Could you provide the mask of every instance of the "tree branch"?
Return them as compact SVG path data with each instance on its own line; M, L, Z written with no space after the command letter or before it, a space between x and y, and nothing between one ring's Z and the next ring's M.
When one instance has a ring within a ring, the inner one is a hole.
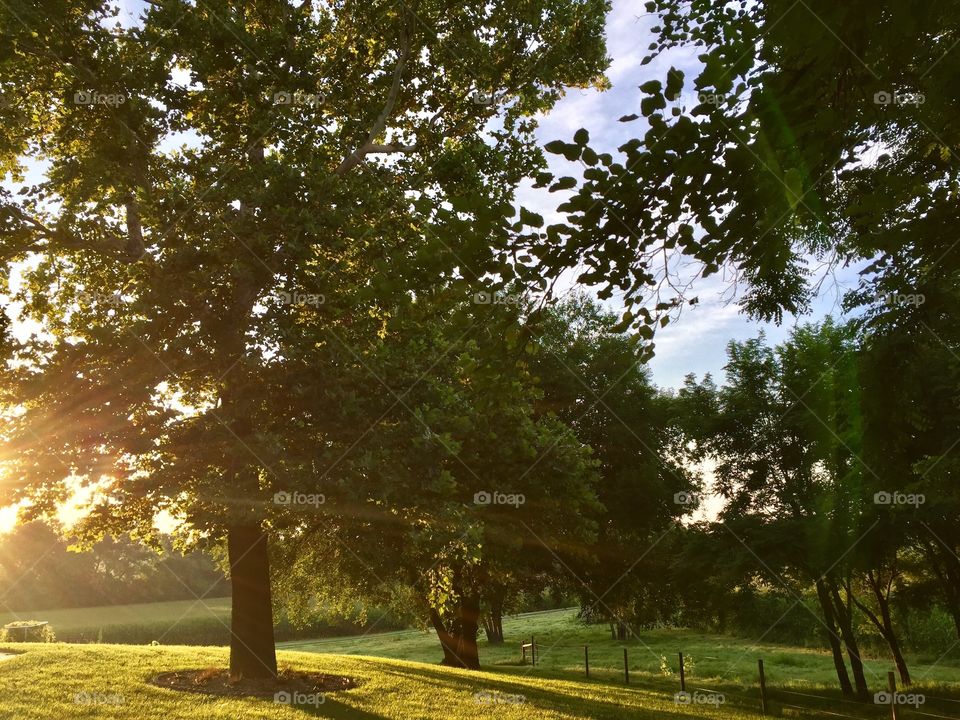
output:
M16 248L0 257L5 262L21 252L32 249L38 240L46 240L67 249L83 249L104 253L128 262L134 262L140 259L145 252L140 221L139 207L135 199L131 198L126 202L127 224L127 238L122 237L104 228L105 242L94 243L79 235L63 228L51 228L14 205L10 208L21 221L35 228L34 241Z
M393 80L383 109L375 121L365 142L343 160L333 173L337 175L343 175L361 162L366 155L372 152L411 152L413 146L404 146L382 145L375 142L384 131L387 123L393 112L401 86L402 79L410 52L410 39L405 31L402 37L400 50L393 76Z

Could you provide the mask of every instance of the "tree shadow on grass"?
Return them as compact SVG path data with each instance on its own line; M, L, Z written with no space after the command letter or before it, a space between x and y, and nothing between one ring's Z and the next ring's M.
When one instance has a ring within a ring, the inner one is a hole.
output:
M327 697L323 703L318 705L299 705L291 706L291 709L310 717L316 717L333 718L337 720L385 720L387 716L374 713L348 705L331 698Z
M517 681L506 675L494 677L484 676L453 676L446 672L425 667L399 669L383 668L379 669L380 674L408 679L412 676L430 685L441 686L448 691L460 689L472 696L482 693L487 695L476 699L478 711L485 708L495 710L499 692L510 703L510 697L522 696L524 704L530 705L534 711L538 708L564 713L572 713L585 718L618 720L622 718L649 718L655 716L668 716L674 720L703 720L703 715L685 712L680 705L673 712L660 707L628 708L624 702L618 702L616 697L639 692L650 696L651 701L670 702L671 698L640 688L619 688L597 683L606 695L604 699L578 696L573 689L567 693ZM577 681L565 680L572 683Z

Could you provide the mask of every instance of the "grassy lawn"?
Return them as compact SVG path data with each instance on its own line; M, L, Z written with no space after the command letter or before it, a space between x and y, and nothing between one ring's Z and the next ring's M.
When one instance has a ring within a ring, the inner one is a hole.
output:
M231 598L205 598L202 603L192 600L175 601L65 609L19 612L0 612L0 624L4 624L20 619L47 620L58 630L69 630L98 625L132 624L150 622L168 622L173 623L181 619L201 617L218 616L225 621L229 621L231 608Z
M583 674L583 645L589 645L591 676L618 681L623 678L623 648L627 647L631 673L666 678L661 666L664 661L673 675L678 669L678 652L684 652L687 678L705 682L715 680L751 685L757 683L757 658L764 659L768 683L777 685L828 686L836 683L831 656L827 652L768 643L755 643L745 639L668 629L641 632L640 638L625 642L612 640L607 625L586 626L576 620L576 610L570 609L510 617L504 621L506 644L498 646L481 641L481 662L487 666L510 666L519 663L519 642L535 636L540 652L536 674ZM404 631L304 642L281 643L280 646L309 652L366 655L434 663L442 656L433 631ZM960 690L960 655L949 658L911 658L911 671L921 685L955 684ZM893 669L890 660L883 656L866 659L868 680L878 685L886 682L887 671Z
M687 689L715 690L724 693L728 707L735 700L752 709L759 701L757 659L764 659L767 683L778 706L791 705L829 709L841 706L846 713L870 716L875 709L847 703L836 690L836 678L830 654L822 651L670 629L642 632L640 639L626 642L612 640L606 625L585 626L577 621L575 609L513 617L504 621L506 644L496 647L481 641L481 661L487 670L516 677L565 679L577 682L584 680L583 645L589 645L591 682L603 682L614 688L623 688L623 647L628 649L631 685L666 695L679 691L678 652L684 652ZM433 631L408 631L402 632L286 644L281 646L309 652L365 655L431 663L437 662L441 654ZM960 718L960 657L944 658L908 658L915 683L910 692L923 692L931 698L921 710ZM885 689L891 662L883 656L866 658L867 679L874 691ZM519 665L519 643L534 634L541 652L537 667Z
M165 647L46 645L25 644L0 647L4 651L26 651L21 655L0 664L0 716L29 720L56 718L113 718L124 720L147 718L217 720L292 718L313 716L366 719L385 718L498 718L597 719L632 718L755 718L754 710L739 707L731 701L721 707L679 705L670 696L652 689L550 679L522 673L486 672L473 673L406 661L288 652L281 653L281 662L305 669L352 676L361 684L355 689L329 694L321 704L293 707L268 700L209 697L157 688L144 682L150 676L169 669L223 666L227 663L227 649L200 647Z
M576 622L574 610L564 610L510 618L504 623L508 644L499 647L481 646L483 672L474 673L437 666L440 652L433 632L409 631L281 645L280 666L352 677L360 686L326 695L321 703L292 706L263 699L216 697L177 692L147 684L147 679L164 671L227 666L228 650L223 647L41 644L0 644L0 652L22 653L0 663L0 719L91 718L188 720L266 720L303 717L452 719L524 718L612 720L616 718L738 720L759 717L759 696L756 684L756 658L764 658L774 713L784 717L845 717L878 720L890 717L888 708L849 702L836 694L830 657L822 652L688 632L659 630L643 633L641 640L624 644L610 639L606 626L583 626ZM915 664L911 667L919 682L914 690L929 696L920 712L904 707L900 719L960 718L960 668L956 660ZM688 659L688 690L701 692L702 704L680 704L673 699L678 687L676 652L682 649ZM519 664L519 640L534 634L541 647L541 663L534 667ZM871 682L878 690L890 664L881 657L868 661ZM623 684L622 649L629 648L631 685ZM583 676L582 645L590 645L591 678Z

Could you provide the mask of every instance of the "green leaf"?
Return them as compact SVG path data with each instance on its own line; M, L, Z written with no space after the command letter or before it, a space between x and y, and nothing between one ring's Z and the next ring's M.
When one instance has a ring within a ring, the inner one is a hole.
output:
M562 154L567 144L561 140L555 140L545 144L544 149L548 152L552 154Z
M573 177L566 176L561 178L551 186L550 185L549 192L554 192L562 190L567 190L576 187L577 183Z
M520 222L524 225L539 228L543 226L544 222L543 217L540 215L532 212L521 206L519 215L520 217Z
M680 94L682 90L684 82L684 73L676 68L671 67L667 75L667 81L665 95L668 100L675 100Z

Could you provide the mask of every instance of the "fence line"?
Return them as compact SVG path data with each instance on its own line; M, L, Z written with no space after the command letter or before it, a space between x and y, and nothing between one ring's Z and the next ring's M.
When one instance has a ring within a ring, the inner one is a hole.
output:
M855 720L873 720L881 715L887 704L870 704L866 701L828 695L819 695L776 687L767 687L763 659L758 659L759 688L757 694L746 694L707 687L692 687L693 692L705 692L733 698L744 704L757 703L760 715L778 715L776 711L771 712L770 703L771 697L779 708L787 708L820 715ZM780 694L812 699L827 703L842 703L860 708L863 712L857 716L816 707L798 705L781 701ZM548 657L557 648L576 648L583 651L583 669L588 680L592 669L616 673L618 667L596 664L596 655L591 663L588 645L565 645L553 644L547 652ZM916 708L896 706L892 699L890 707L895 719L900 712L905 717L915 715L943 720L960 720L957 716L950 716L922 711ZM532 636L529 643L521 641L522 662L526 662L528 649L532 659L541 660L539 643ZM679 666L675 679L679 676L680 692L685 694L687 682L683 652L678 652ZM630 685L630 670L627 647L623 647L623 683ZM938 702L960 704L960 700L923 695L926 699ZM892 671L888 676L890 680L890 691L894 699L898 692Z
M816 695L808 693L804 693L777 688L772 688L769 692L778 693L814 698L822 701L835 702L840 702L857 705L863 707L863 701L852 700L837 697Z

